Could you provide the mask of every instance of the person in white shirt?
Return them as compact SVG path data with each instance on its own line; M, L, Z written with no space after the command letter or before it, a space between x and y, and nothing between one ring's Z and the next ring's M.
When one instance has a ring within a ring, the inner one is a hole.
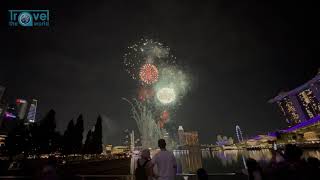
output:
M166 143L164 139L159 139L158 141L158 145L160 149L160 152L155 155L152 159L152 163L155 165L156 165L158 172L156 176L156 179L161 180L174 180L176 175L177 167L176 158L175 160L174 154L166 149Z

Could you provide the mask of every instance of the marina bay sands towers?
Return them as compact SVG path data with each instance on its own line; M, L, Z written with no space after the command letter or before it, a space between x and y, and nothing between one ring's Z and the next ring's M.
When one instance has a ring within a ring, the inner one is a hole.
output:
M271 103L277 104L281 112L289 126L293 126L297 124L308 120L320 116L320 69L318 74L313 78L304 84L290 91L286 92L282 92L277 96L268 101Z

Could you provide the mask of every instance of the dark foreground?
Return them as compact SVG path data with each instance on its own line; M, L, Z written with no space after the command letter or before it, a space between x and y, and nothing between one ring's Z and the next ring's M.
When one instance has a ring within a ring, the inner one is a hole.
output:
M67 163L63 165L59 164L52 165L47 159L41 159L37 160L31 160L21 161L21 168L14 169L12 170L8 170L9 165L9 161L0 161L0 176L23 176L27 179L43 179L44 174L47 173L44 169L49 166L54 167L55 165L56 171L56 175L54 179L82 179L77 175L118 175L120 174L125 175L130 174L130 159L108 160L84 161L86 160L80 161L76 161ZM8 178L3 179L9 179Z
M103 179L108 180L134 180L134 176L129 175L130 173L130 159L107 160L85 161L87 160L79 161L75 161L62 165L56 164L56 176L52 176L49 178L44 178L44 170L47 165L51 163L46 159L40 159L36 160L28 160L21 162L24 166L18 170L6 170L10 163L7 161L0 161L0 179L15 179L19 178L26 179L50 179L54 180L63 179L76 179L101 180ZM209 179L231 180L234 179L239 180L243 180L247 179L247 176L240 174L210 174ZM185 179L185 176L188 176L188 180L195 180L198 178L194 175L189 175L178 175L175 180L181 180Z

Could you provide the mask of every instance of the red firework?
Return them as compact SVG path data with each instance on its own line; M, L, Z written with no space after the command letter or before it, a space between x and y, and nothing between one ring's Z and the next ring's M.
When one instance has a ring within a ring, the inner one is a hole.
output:
M165 110L166 111L163 111L160 117L161 119L161 121L166 122L168 121L169 117L169 112Z
M147 84L151 84L155 83L158 79L158 70L156 66L152 64L147 64L149 63L145 64L141 67L139 74L140 78L140 80L143 82Z
M140 101L144 101L148 99L149 99L154 96L155 93L153 89L151 88L142 87L142 89L141 87L138 93L138 97Z

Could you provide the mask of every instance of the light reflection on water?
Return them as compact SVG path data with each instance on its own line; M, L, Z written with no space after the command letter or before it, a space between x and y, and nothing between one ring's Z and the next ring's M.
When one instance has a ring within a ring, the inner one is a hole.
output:
M178 166L178 173L194 173L197 169L202 167L206 169L210 173L222 172L226 172L241 171L244 167L242 160L242 157L254 159L258 161L263 165L269 163L272 157L271 151L267 149L250 151L244 150L233 150L219 151L201 150L198 148L194 148L187 150L178 150L174 151L177 160ZM320 150L305 150L302 158L314 157L320 159Z

